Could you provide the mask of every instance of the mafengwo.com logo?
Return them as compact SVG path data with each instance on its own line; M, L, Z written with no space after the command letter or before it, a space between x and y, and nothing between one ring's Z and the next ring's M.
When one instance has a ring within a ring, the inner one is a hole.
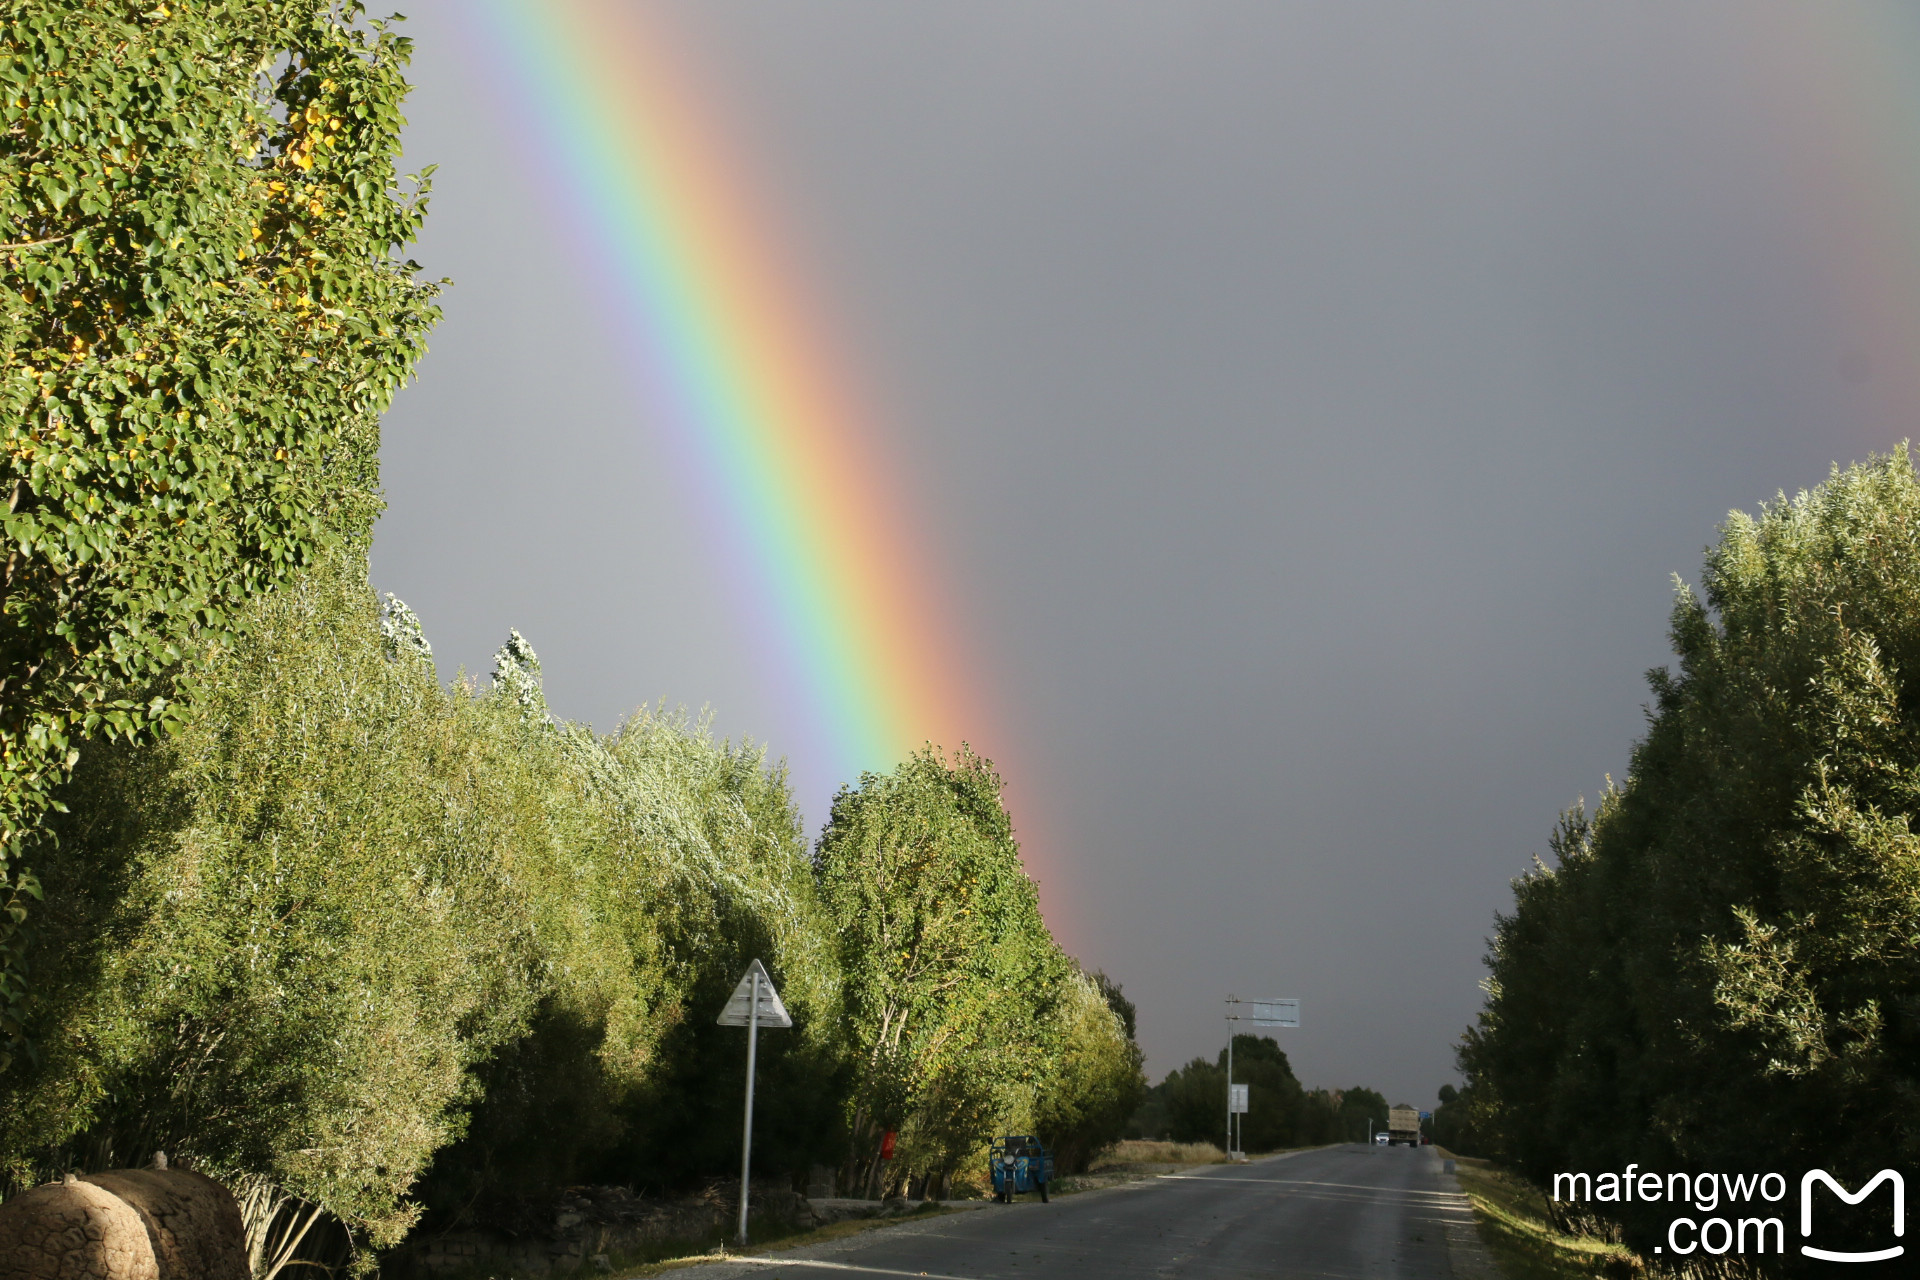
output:
M1622 1172L1554 1174L1550 1193L1556 1202L1593 1206L1638 1204L1671 1206L1663 1240L1652 1251L1664 1258L1785 1255L1790 1249L1807 1258L1830 1263L1853 1264L1886 1262L1904 1256L1906 1194L1903 1174L1883 1168L1854 1190L1824 1169L1807 1170L1798 1180L1798 1205L1788 1202L1791 1180L1783 1174L1663 1174L1641 1170L1636 1163Z

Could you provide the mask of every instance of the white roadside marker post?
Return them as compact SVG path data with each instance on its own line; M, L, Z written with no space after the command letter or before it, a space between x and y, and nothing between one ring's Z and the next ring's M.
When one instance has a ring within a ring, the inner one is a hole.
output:
M740 1243L745 1244L748 1238L751 1144L758 1030L763 1023L770 1028L791 1028L792 1021L761 962L754 958L716 1021L720 1025L745 1026L748 1030L742 1162L742 1182L737 1234Z

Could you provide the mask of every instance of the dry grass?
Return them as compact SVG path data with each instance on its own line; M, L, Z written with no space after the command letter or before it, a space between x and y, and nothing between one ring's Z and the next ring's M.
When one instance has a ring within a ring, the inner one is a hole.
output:
M1221 1148L1205 1143L1182 1143L1136 1140L1127 1140L1115 1144L1095 1157L1086 1173L1059 1177L1051 1188L1054 1194L1063 1195L1115 1186L1199 1166L1222 1163L1227 1159Z
M1641 1274L1640 1259L1623 1245L1606 1243L1593 1237L1571 1236L1556 1229L1549 1220L1547 1200L1539 1188L1482 1160L1454 1156L1459 1184L1471 1200L1481 1238L1507 1280L1621 1280Z
M1209 1143L1183 1143L1143 1140L1123 1140L1104 1151L1091 1162L1089 1173L1126 1170L1145 1165L1164 1165L1182 1167L1225 1162L1226 1157L1221 1148Z
M779 1228L770 1226L755 1232L759 1243L742 1250L724 1243L663 1249L652 1259L630 1258L615 1262L614 1274L636 1280L664 1275L676 1270L705 1263L758 1256L805 1247L961 1210L949 1210L929 1201L910 1214L883 1218L853 1219L809 1230L779 1234Z

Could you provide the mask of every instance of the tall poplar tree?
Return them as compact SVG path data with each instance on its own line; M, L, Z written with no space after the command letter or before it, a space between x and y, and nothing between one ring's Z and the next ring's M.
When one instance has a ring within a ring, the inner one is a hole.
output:
M364 15L358 0L155 0L12 0L0 9L0 536L0 1060L21 1043L23 928L39 888L26 859L43 818L87 739L138 738L167 722L188 689L168 682L187 653L229 641L240 605L320 560L331 546L367 537L377 507L378 416L412 368L435 316L434 291L397 252L414 238L424 210L423 187L406 188L396 171L408 42Z
M998 778L988 762L964 748L950 760L929 746L887 776L869 774L836 797L815 857L821 897L839 939L843 987L857 1056L848 1174L854 1187L900 1182L906 1169L936 1178L947 1176L1000 1124L1030 1125L1041 1080L1057 1049L1058 1009L1070 969L1040 915L1036 888L1023 870ZM884 1180L879 1156L881 1134L899 1133L898 1157Z

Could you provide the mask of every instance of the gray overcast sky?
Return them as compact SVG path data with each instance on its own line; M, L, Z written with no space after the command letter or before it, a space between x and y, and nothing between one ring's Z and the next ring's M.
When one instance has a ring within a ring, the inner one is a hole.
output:
M1024 767L1011 789L1045 835L1032 863L1062 941L1136 997L1153 1075L1221 1046L1224 993L1301 996L1306 1025L1281 1040L1309 1085L1367 1083L1428 1106L1477 1003L1483 937L1561 808L1621 773L1643 723L1644 669L1663 662L1672 573L1691 579L1722 517L1905 437L1910 352L1847 314L1832 262L1843 226L1807 164L1848 121L1807 106L1821 69L1799 66L1754 4L984 3L689 0L650 6L680 37L785 250L802 263L830 332L897 458ZM419 379L388 415L374 581L417 607L444 666L483 670L512 625L540 650L555 711L608 728L643 701L712 705L719 729L790 754L811 830L837 782L792 745L803 738L723 594L665 449L634 424L629 386L499 93L477 53L466 0L416 0L409 160L441 165L420 261L457 282Z

